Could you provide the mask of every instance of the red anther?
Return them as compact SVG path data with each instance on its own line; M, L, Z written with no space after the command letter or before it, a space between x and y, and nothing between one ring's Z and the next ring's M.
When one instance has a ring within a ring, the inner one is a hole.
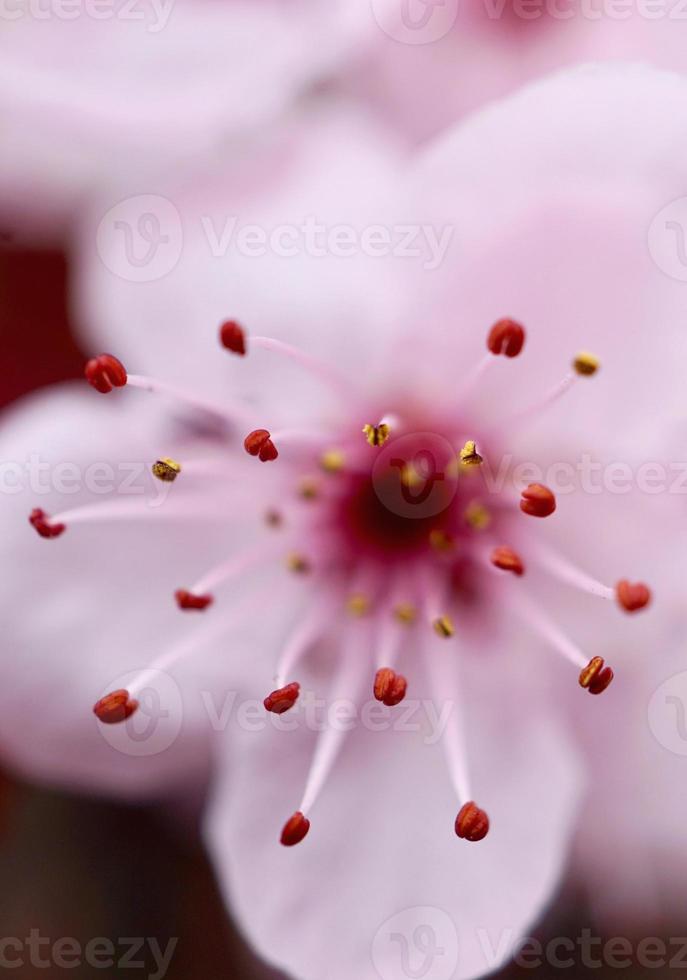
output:
M538 484L529 484L521 493L520 509L526 514L541 518L547 517L554 513L556 509L556 499L552 491L544 485Z
M138 709L138 701L130 698L129 692L125 689L119 689L105 696L94 705L93 712L103 724L116 724L126 720Z
M458 813L455 823L455 832L458 837L473 842L481 841L487 836L490 826L489 818L486 812L478 807L473 801L465 804Z
M242 327L235 321L230 320L223 323L220 328L220 339L223 346L228 350L238 355L242 356L246 354L246 336Z
M489 333L487 343L488 349L495 355L502 354L511 358L516 357L522 351L525 341L525 330L521 325L512 319L505 318L496 322Z
M244 441L244 447L249 454L253 456L257 456L263 462L275 460L278 456L278 452L270 437L270 431L263 429L257 429L248 434Z
M99 393L110 393L113 389L125 386L127 382L127 372L122 363L117 358L110 354L103 354L88 361L84 371L86 379Z
M175 593L175 599L180 609L185 610L196 610L201 611L206 609L214 600L213 596L209 595L196 595L186 590L179 589Z
M617 583L616 590L617 601L624 610L630 613L638 611L646 607L650 602L652 598L651 590L644 583L631 583L625 579Z
M29 522L41 537L47 539L51 539L59 537L66 529L66 525L62 523L56 524L51 524L48 516L41 508L35 508L31 513L29 517Z
M490 560L493 565L502 570L510 572L521 577L526 569L519 555L510 548L504 546L495 548L492 553Z
M404 700L407 690L407 682L405 677L398 675L389 668L383 668L377 671L374 684L374 695L377 700L383 703L387 706L392 707Z
M605 665L603 658L599 657L595 657L590 662L581 672L579 679L580 686L589 691L590 694L597 695L601 694L608 688L614 677L613 670Z
M310 827L310 821L300 812L296 812L287 822L282 830L281 839L282 845L289 847L294 846L302 841L308 834Z
M300 692L300 683L294 682L274 691L265 698L263 703L266 710L279 715L291 709L298 699Z

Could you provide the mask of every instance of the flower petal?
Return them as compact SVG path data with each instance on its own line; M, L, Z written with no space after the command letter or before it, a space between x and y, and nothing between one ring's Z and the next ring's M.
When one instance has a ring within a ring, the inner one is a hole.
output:
M295 849L283 848L278 841L281 825L296 808L312 750L313 736L304 731L231 732L208 817L207 837L227 900L251 943L268 961L302 980L399 977L405 948L416 961L421 954L412 941L420 928L447 954L436 976L467 979L492 971L508 958L516 941L540 914L557 883L574 814L579 784L576 758L553 718L523 711L511 701L503 710L470 714L471 758L478 800L491 816L492 829L486 840L475 845L457 839L452 828L459 807L449 781L435 727L428 724L428 702L410 702L389 711L387 723L357 723L311 816L312 825L308 838Z
M2 536L7 570L1 596L4 638L0 672L0 750L7 765L41 781L132 795L154 795L173 785L200 785L209 770L209 725L197 702L169 673L155 679L164 705L156 712L143 702L136 721L149 721L148 737L128 736L124 726L101 727L91 711L95 702L111 690L126 687L131 677L195 627L177 611L172 598L174 589L227 553L227 534L152 515L150 460L156 458L160 431L153 407L141 413L141 401L98 396L84 385L66 385L29 397L6 413L0 447L3 495ZM37 505L52 514L84 504L106 505L113 496L115 506L133 507L141 517L116 523L74 524L57 541L40 540L28 524L28 513Z

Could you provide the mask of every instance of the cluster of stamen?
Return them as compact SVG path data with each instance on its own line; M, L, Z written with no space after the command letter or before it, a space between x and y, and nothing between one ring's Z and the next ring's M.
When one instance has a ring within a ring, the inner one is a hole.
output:
M393 668L401 633L422 623L444 641L456 634L455 622L439 601L430 603L426 597L407 596L389 586L385 623L386 644L372 683L373 698L392 709L405 699L409 681ZM423 556L446 576L461 558L474 532L489 542L501 525L480 496L462 500L454 524L430 526L423 532ZM312 477L312 468L296 482L296 495L317 510L332 484L358 478L347 472L350 459L356 457L356 448L348 445L317 451L313 465L318 478ZM552 571L562 579L600 597L615 599L624 612L633 613L647 607L652 597L648 586L623 579L613 588L597 582L556 557L549 562ZM558 629L535 611L530 614L530 622L566 657L580 668L579 685L591 694L599 695L610 686L614 673L599 656L588 661ZM87 362L84 375L95 390L105 395L128 384L151 391L163 391L188 401L188 395L153 379L128 374L123 364L111 354L103 354ZM278 716L294 708L302 692L299 682L284 682L317 633L314 629L295 636L285 650L275 680L279 686L263 699L265 711ZM214 588L221 580L240 576L255 558L250 554L243 560L231 560L212 570L189 589L178 589L173 597L181 611L203 612L215 603ZM488 815L472 799L462 775L453 777L458 797L464 801L455 820L455 834L468 842L482 841L491 829ZM523 350L526 337L524 327L513 319L501 319L488 331L486 360L479 366L478 376L494 356L517 357ZM107 725L125 722L137 711L138 701L122 688L100 699L92 709L100 722ZM519 510L529 517L548 518L557 510L556 496L549 487L534 482L520 491ZM487 547L484 564L519 579L526 575L526 564L521 554L510 546L493 541ZM380 602L356 581L350 582L341 603L351 620L361 620L379 611ZM250 430L242 445L247 453L265 463L277 460L283 432L273 437L268 428ZM291 357L336 385L340 381L309 355L271 338L251 337L250 350L259 347ZM472 438L454 451L447 469L456 480L475 474L485 459ZM311 828L307 813L317 794L309 788L299 809L282 829L281 843L289 848L303 841ZM571 372L545 397L544 406L561 396L577 376L590 377L600 369L596 356L583 351L574 358ZM219 332L220 345L231 354L245 357L250 346L245 329L233 319L222 323ZM362 429L366 443L379 450L397 435L397 416L386 415L378 423L366 423ZM67 529L62 514L53 520L39 508L32 510L29 521L41 538L57 538ZM425 478L415 465L402 461L395 478L408 492L421 491ZM153 476L166 483L176 482L183 464L163 455L152 466ZM319 572L319 564L298 549L285 554L286 566L294 573ZM285 522L281 505L264 513L265 524L277 529ZM316 772L315 784L323 782L327 772ZM366 458L384 456L365 449ZM336 751L322 753L323 758L334 759ZM528 567L531 557L525 548Z

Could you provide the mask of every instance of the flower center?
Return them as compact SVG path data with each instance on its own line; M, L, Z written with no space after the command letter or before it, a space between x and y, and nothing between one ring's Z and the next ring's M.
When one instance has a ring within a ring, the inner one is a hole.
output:
M310 610L286 641L275 668L276 689L264 699L265 710L279 715L294 708L300 698L299 664L311 647L326 636L341 647L338 671L329 691L331 699L356 693L362 673L371 694L391 710L403 700L413 680L396 672L397 658L410 629L414 632L413 647L425 651L426 668L437 684L437 698L446 696L445 667L459 659L434 648L456 636L465 602L490 610L506 604L577 670L580 688L595 696L606 691L614 674L599 655L590 659L527 595L528 564L538 564L555 579L634 613L650 604L651 593L645 585L623 579L614 588L598 581L537 540L535 519L550 518L558 508L552 489L537 483L490 492L492 446L480 443L477 432L461 431L460 413L439 405L438 411L404 417L403 411L366 421L332 447L330 432L252 429L242 443L254 466L281 467L294 494L269 507L264 517L268 539L232 556L175 592L176 603L185 615L209 616L210 632L165 650L129 687L105 695L95 704L94 712L102 724L126 723L138 710L137 696L158 670L169 669L239 622L261 615L264 603L261 593L231 611L227 621L215 619L224 588L243 578L248 571L282 557L291 571L316 583ZM152 378L129 374L115 356L105 354L88 362L85 378L102 395L129 385L179 400L241 427L248 425L249 409L239 405L229 410ZM477 842L490 832L489 817L473 800L463 727L453 714L445 734L448 772L460 805L454 828L459 839ZM227 321L219 331L222 347L242 358L256 348L291 359L342 396L348 412L358 396L347 379L306 352L268 337L248 337L237 321ZM281 841L286 847L300 843L310 831L309 815L323 789L345 735L342 728L330 728L321 734L299 807L283 829ZM58 539L71 525L132 515L131 502L90 505L51 517L41 509L32 510L29 521L42 538ZM464 380L466 390L478 383L497 357L518 358L526 342L523 326L503 318L488 332L486 356ZM532 406L512 416L520 424L540 415L582 378L594 376L600 365L592 354L580 353L562 380ZM162 455L152 465L153 475L177 489L191 474L206 474L218 461L180 462ZM195 515L203 505L194 494L184 503L178 498L181 518ZM372 663L360 654L373 635ZM247 506L256 505L252 486L247 486ZM368 619L375 631L358 632ZM493 592L498 592L498 604L488 604Z

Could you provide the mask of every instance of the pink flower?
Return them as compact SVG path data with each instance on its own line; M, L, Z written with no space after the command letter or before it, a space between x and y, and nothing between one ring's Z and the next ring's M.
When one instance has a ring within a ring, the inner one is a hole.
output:
M362 73L358 63L349 75L351 89L376 104L388 120L415 139L427 139L470 112L512 92L521 85L555 70L590 61L642 61L664 68L685 72L684 15L677 0L661 0L649 11L642 0L623 5L611 0L447 0L443 4L425 0L372 0L378 26Z
M646 232L655 213L677 194L686 84L676 77L631 67L579 70L542 82L448 134L408 169L396 151L358 121L330 115L270 148L282 165L266 196L223 172L196 189L160 187L184 218L177 262L146 282L137 280L116 231L97 226L107 201L82 228L79 306L95 354L86 371L91 385L33 399L8 421L2 457L20 463L34 450L54 461L117 460L155 470L137 499L94 502L93 480L82 479L72 501L16 494L5 545L31 568L5 589L11 651L0 719L0 742L15 764L47 778L136 790L183 784L207 761L207 732L215 727L218 773L206 833L226 894L249 940L271 961L304 980L397 976L404 938L434 936L452 964L447 976L472 977L494 970L541 912L558 882L580 797L580 758L563 721L568 702L591 729L618 708L633 659L656 654L667 627L661 613L680 587L680 560L660 528L674 528L673 500L641 492L636 463L667 453L657 405L674 414L682 382L679 284L662 273L646 250ZM629 494L608 487L608 467L621 458L630 468ZM648 612L647 579L660 599Z
M41 6L41 16L34 16L36 5L20 1L9 5L0 39L0 117L5 145L0 171L0 204L3 226L52 235L73 220L75 210L103 190L125 197L133 184L158 183L161 174L201 168L226 152L235 155L263 137L261 131L291 112L322 79L326 79L361 41L371 16L361 17L361 2L320 4L319 0L228 0L220 4L199 0L141 0L100 4L86 0L63 13L60 0Z

